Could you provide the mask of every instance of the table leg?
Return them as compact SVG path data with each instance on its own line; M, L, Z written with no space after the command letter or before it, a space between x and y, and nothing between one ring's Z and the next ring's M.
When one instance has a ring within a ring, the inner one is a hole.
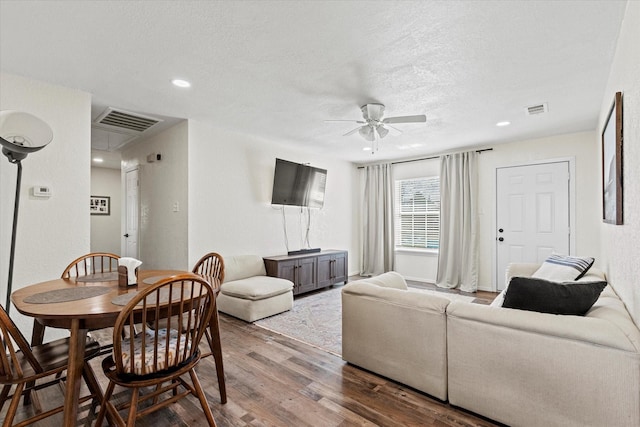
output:
M211 349L215 362L221 399L221 403L224 404L227 402L226 389L223 364L222 351L220 337L219 321L217 309L214 311L209 323L209 327L211 338Z
M41 345L43 343L45 328L37 319L34 319L33 325L31 342L31 346ZM32 400L31 391L27 391L24 396L24 404L26 405L30 404ZM26 383L29 389L35 385L35 381Z
M32 346L41 345L43 342L45 330L45 327L36 319L34 319L34 324L33 324L31 344Z
M80 323L79 319L73 319L71 323L71 330L69 354L69 362L67 372L66 394L64 404L64 427L72 427L76 425L80 391L83 369L86 340L88 330L80 328Z

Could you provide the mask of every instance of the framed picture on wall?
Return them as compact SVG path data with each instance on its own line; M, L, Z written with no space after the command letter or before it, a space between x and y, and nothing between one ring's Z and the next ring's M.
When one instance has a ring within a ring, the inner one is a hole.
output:
M110 196L90 196L90 215L110 215Z
M602 134L602 157L603 203L603 222L618 225L623 224L623 164L622 160L623 150L623 116L622 93L618 91L615 95L613 104L605 122Z

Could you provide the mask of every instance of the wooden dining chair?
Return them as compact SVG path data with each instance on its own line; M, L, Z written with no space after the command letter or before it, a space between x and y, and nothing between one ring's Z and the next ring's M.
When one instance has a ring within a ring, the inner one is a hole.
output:
M121 257L113 253L99 252L93 252L79 257L73 261L66 267L61 276L63 278L77 277L100 273L107 273L118 272L118 259Z
M222 256L215 252L211 252L201 257L196 263L191 272L204 276L213 286L217 280L218 286L221 285L224 279L224 261ZM206 357L214 354L214 348L213 339L208 328L205 332L206 338L212 351L201 356ZM219 328L217 321L212 324L218 337L219 337Z
M35 346L30 346L25 338L8 315L4 308L0 305L0 340L2 347L0 351L0 383L2 387L0 394L0 413L6 402L11 401L4 418L3 426L11 426L17 411L21 395L31 392L31 398L34 408L35 415L19 422L14 426L24 426L46 418L63 410L63 406L43 411L39 400L33 392L58 383L66 379L61 374L68 368L69 338L57 340L46 344ZM81 398L80 403L93 398L99 400L100 388L90 367L85 362L83 372L83 376L92 395ZM88 339L85 352L85 361L99 354L99 344L95 341ZM93 404L92 411L97 406ZM10 394L12 387L15 391Z
M109 383L95 424L100 427L107 411L119 425L135 426L136 419L166 406L190 394L198 397L209 426L216 426L215 422L195 369L201 357L198 347L215 307L215 296L212 287L205 279L191 273L166 278L135 294L119 315L115 323L113 334L114 345L112 354L103 360L102 366ZM130 401L117 405L113 403L111 398L116 385L132 389ZM152 399L149 405L138 411L138 404ZM140 395L140 389L153 386L153 391ZM119 412L129 408L126 423ZM181 377L187 373L190 377L190 383ZM122 338L126 329L127 335L132 338ZM134 328L135 323L140 327L138 332Z
M64 270L61 276L63 279L68 278L86 276L91 274L104 273L118 273L118 262L119 256L115 254L103 252L94 252L79 257L70 263ZM33 345L37 345L42 344L44 339L45 327L36 320L34 320L31 343Z
M224 261L222 256L215 252L211 252L201 257L196 263L192 270L193 273L200 274L204 276L207 276L213 279L218 279L220 284L224 281Z
M216 310L213 314L210 323L210 328L205 329L205 335L211 351L201 356L204 357L213 355L216 367L221 399L221 403L226 403L226 388L224 376L224 371L221 346L218 314ZM225 273L224 260L222 256L215 252L210 252L200 258L193 267L192 272L201 275L213 285L219 286L224 282ZM214 291L220 292L219 288ZM214 332L212 337L211 328Z
M64 270L61 276L63 279L68 278L86 276L93 274L118 273L118 262L119 256L115 254L106 252L93 252L79 257L72 261ZM44 343L45 326L39 323L37 319L34 319L32 331L31 345L36 346ZM100 347L103 354L111 348L111 344L106 344ZM25 404L29 404L31 399L31 395L28 391L25 395ZM34 386L30 382L28 386Z

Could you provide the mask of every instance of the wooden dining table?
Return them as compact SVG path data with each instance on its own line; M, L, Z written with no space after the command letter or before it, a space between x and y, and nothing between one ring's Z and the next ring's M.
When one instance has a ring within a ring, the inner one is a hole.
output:
M64 426L76 426L87 333L91 330L113 327L117 318L124 306L111 302L117 297L126 299L126 294L141 290L158 281L171 276L191 272L178 270L139 270L138 275L138 285L119 287L117 274L101 273L93 275L51 280L27 286L13 292L11 298L14 307L22 314L36 319L37 323L43 326L70 330L70 349L64 406ZM217 309L209 323L212 340L212 352L215 362L222 403L226 403L226 393ZM207 280L217 292L220 288L220 281L207 276L201 276ZM50 297L69 295L78 299L49 302ZM42 341L42 334L34 334L34 339ZM43 301L37 301L38 297L42 297Z

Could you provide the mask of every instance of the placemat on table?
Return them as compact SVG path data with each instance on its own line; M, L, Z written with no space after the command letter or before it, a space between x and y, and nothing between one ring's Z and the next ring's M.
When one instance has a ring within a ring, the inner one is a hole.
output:
M76 282L101 282L118 280L118 274L117 270L112 272L95 273L84 276L79 276L76 278Z
M94 286L86 287L82 286L82 287L59 289L40 293L28 296L24 298L24 302L37 304L66 302L90 298L102 295L110 292L113 288L101 286Z
M154 284L159 281L166 278L171 277L171 275L161 275L157 276L153 276L143 279L143 283L146 284Z
M110 301L115 305L119 305L123 306L127 304L137 295L139 291L134 291L123 294L117 296ZM160 303L164 303L169 301L169 289L160 289ZM181 289L173 289L171 301L177 301L181 299ZM147 296L146 300L148 305L156 303L156 294L157 293L153 292ZM142 301L137 304L142 306Z

